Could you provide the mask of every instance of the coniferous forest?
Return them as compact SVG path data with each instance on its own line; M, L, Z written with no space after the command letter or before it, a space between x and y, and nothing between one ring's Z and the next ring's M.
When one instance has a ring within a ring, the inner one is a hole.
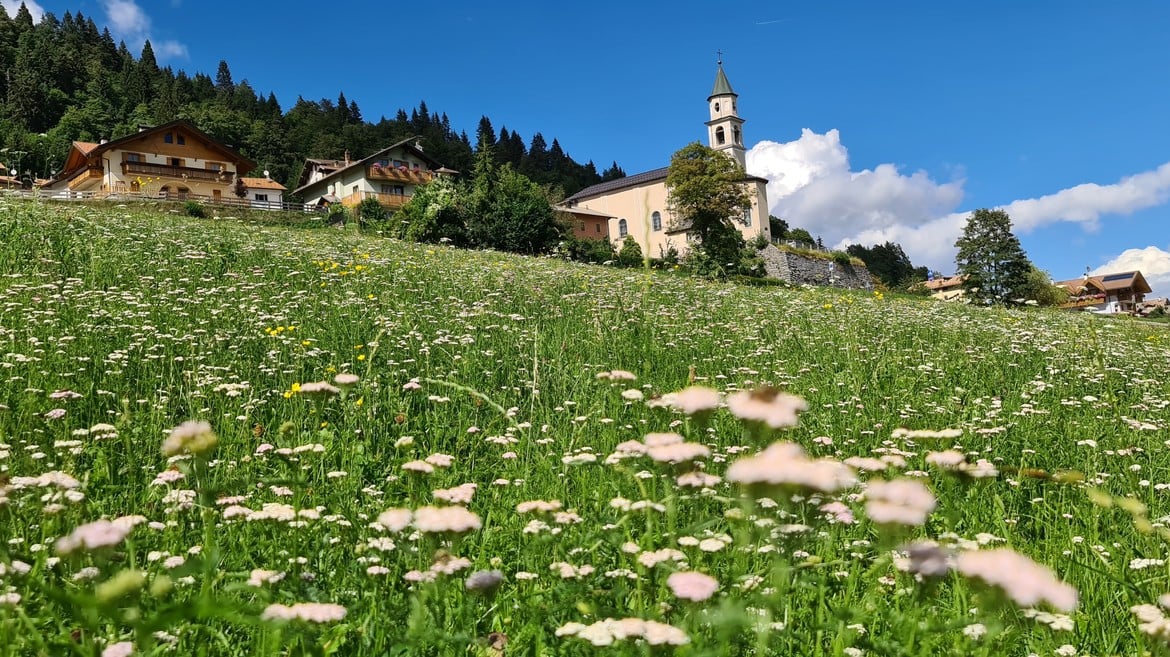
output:
M293 189L306 158L361 158L404 138L419 137L427 152L445 165L466 174L472 170L475 144L490 144L497 164L508 163L532 180L567 196L586 186L626 175L615 162L600 174L592 161L582 164L572 160L555 138L550 142L538 131L526 143L519 133L502 126L497 130L488 116L481 117L473 135L454 127L446 113L429 109L424 100L411 110L397 109L389 119L384 113L375 120L366 118L358 105L340 92L337 99L306 100L300 96L286 111L273 93L260 93L246 80L234 80L228 61L221 61L214 76L159 66L149 40L137 56L81 12L66 12L61 18L47 12L38 24L23 5L13 16L0 7L0 164L34 178L48 178L61 167L71 142L115 139L134 132L142 125L157 125L183 117L258 164L257 171L269 170L272 177Z

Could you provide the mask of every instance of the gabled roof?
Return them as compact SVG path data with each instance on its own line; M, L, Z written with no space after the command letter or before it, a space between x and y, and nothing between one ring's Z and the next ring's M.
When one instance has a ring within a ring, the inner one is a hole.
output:
M364 167L388 152L401 147L423 160L434 170L444 168L442 164L428 155L414 144L418 141L418 137L410 137L380 150L360 160L352 161L347 165L341 160L341 166L330 171L323 177L311 183L306 183L293 190L292 194L298 194L308 187L329 179L343 172L355 167ZM334 160L322 160L310 159L306 161L319 164L323 170L331 168L340 161Z
M596 184L582 189L565 200L565 205L571 205L579 201L590 199L631 188L665 181L669 172L669 166ZM742 182L768 182L767 179L756 176L747 175Z
M583 189L566 199L566 203L573 202L604 195L617 191L665 180L669 171L669 167L661 168L596 184Z
M717 96L727 95L738 96L732 89L720 62L718 67L717 74L713 90L708 100Z
M1055 285L1063 287L1074 295L1085 291L1097 290L1101 292L1130 289L1139 294L1147 294L1151 292L1151 288L1140 271L1133 271L1103 274L1095 276L1086 276L1082 278L1056 282Z
M554 206L555 211L565 212L584 217L594 217L608 219L615 218L615 215L601 212L581 207L571 207L563 205Z
M928 289L933 291L943 289L959 286L967 279L962 275L955 275L955 276L939 278L923 282L923 285Z
M94 156L98 156L107 151L119 149L126 145L162 132L182 128L209 148L217 152L236 166L237 174L247 172L255 168L256 164L201 130L188 120L180 119L152 128L146 128L118 139L99 144L77 141L73 142L66 160L66 167L56 176L50 180L48 184L71 178L86 164L86 160Z
M279 183L269 178L255 178L241 177L240 179L247 188L254 189L264 189L285 191L287 189Z

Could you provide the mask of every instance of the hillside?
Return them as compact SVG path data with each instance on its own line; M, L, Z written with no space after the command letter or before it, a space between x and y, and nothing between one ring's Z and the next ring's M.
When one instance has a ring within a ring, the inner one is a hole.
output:
M1153 644L1129 609L1165 594L1165 485L1170 334L1158 326L1038 311L992 310L822 289L745 288L662 274L409 244L342 230L271 226L231 219L197 220L149 207L42 204L0 199L0 533L11 539L0 545L0 654L87 654L134 641L143 655L175 642L178 654L485 654L506 640L508 654L611 654L909 655L1046 654L1070 644L1083 654L1138 654ZM695 383L726 394L726 407L703 412L667 395ZM973 554L1006 560L1015 582L975 568ZM922 558L938 548L891 551L925 537L946 548L928 573ZM349 372L359 380L335 393L318 384ZM808 401L797 427L783 428L800 404L771 386ZM748 470L772 478L772 485L737 486ZM764 407L777 429L743 419ZM796 442L809 458L788 447L760 451L773 441ZM1077 589L1076 612L1061 581Z

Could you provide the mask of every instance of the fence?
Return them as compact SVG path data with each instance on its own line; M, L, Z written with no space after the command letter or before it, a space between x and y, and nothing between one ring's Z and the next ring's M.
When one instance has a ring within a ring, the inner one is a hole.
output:
M275 211L313 213L321 212L325 209L316 206L297 202L279 201L261 201L231 197L217 197L172 191L147 194L140 192L115 192L55 190L33 189L29 190L16 188L8 189L0 188L0 196L12 196L30 199L61 201L193 201L208 205Z

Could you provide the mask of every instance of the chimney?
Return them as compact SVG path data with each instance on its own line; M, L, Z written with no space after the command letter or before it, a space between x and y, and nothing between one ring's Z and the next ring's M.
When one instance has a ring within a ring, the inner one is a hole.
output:
M348 149L346 149L344 153L344 158L345 166L349 166L350 162L350 153Z

